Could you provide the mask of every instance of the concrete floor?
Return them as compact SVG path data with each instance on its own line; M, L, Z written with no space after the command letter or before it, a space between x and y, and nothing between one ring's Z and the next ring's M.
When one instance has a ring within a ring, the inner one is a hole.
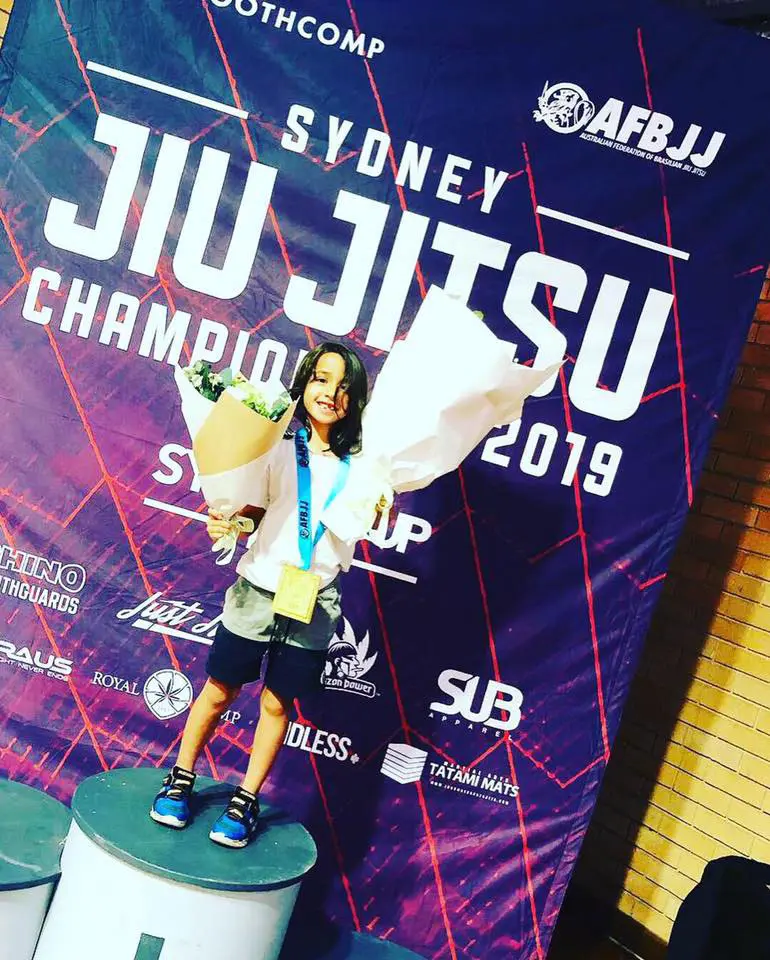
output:
M620 947L608 939L608 929L594 914L590 907L575 897L568 894L563 910L558 922L547 960L641 960L636 955ZM660 960L660 954L656 954L655 960Z
M548 960L630 960L630 954L611 943L587 945L577 942L571 943L565 936L553 941L551 948L548 954Z

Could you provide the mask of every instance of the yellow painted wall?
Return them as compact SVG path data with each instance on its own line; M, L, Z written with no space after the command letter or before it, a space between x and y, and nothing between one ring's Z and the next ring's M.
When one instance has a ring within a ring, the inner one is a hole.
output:
M667 939L680 902L700 877L707 860L735 853L770 862L770 469L770 280L766 280L747 344L702 477L635 680L599 802L576 872L576 885L608 902L660 939Z
M10 12L12 8L14 0L0 0L0 45L2 45L2 41L5 35L7 27Z

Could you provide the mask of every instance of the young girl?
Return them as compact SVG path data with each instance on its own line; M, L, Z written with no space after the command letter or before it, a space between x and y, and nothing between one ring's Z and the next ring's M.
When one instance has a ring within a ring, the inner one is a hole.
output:
M349 569L354 550L318 524L319 516L345 484L349 456L360 449L362 415L367 399L367 375L357 355L342 345L326 342L309 353L300 364L290 393L298 402L296 415L303 425L293 440L284 439L272 450L253 504L266 508L252 544L237 566L238 579L226 592L223 613L206 666L208 680L189 712L176 763L153 803L150 814L156 822L180 829L189 821L195 762L219 723L222 713L230 707L244 684L259 680L264 652L268 657L259 716L246 776L210 832L211 840L229 847L245 847L255 834L259 813L258 794L275 761L287 730L292 702L319 687L328 647L340 616L339 571ZM296 574L306 586L303 569L319 578L317 600L306 599L313 612L309 624L273 611L273 600L284 572ZM227 531L227 523L217 514L209 513L208 534L215 541Z

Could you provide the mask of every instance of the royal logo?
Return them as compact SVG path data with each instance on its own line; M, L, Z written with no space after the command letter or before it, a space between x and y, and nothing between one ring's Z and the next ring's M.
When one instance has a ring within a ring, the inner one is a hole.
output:
M672 117L636 104L626 105L621 99L608 98L598 109L583 88L574 83L562 82L550 84L546 82L533 115L536 122L541 122L554 132L568 134L580 131L580 138L611 148L703 176L718 154L725 139L725 134L718 131L705 135L701 125L690 123L685 132L675 132L676 124Z
M585 126L594 114L595 107L582 87L568 82L561 82L550 85L546 82L542 93L538 98L538 108L533 111L534 120L543 122L553 131L565 134L574 132Z
M137 681L130 680L115 675L104 673L100 671L95 671L91 680L91 684L104 688L113 690L133 696L140 696L141 694Z
M154 673L146 680L143 691L144 700L151 712L160 720L167 720L179 716L191 705L193 698L193 690L189 679L183 674L173 668L165 668Z
M376 652L369 656L369 636L368 631L361 640L357 641L349 621L345 620L342 636L335 635L328 649L322 682L327 689L337 690L371 698L376 697L377 690L375 684L362 679L372 668L378 657Z

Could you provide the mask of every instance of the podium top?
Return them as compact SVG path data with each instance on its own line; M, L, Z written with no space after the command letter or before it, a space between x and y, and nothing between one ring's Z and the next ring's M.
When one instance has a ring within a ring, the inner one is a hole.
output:
M382 940L370 935L346 930L335 930L332 937L332 943L324 942L324 932L307 930L298 941L295 928L291 927L279 960L424 960L419 955L390 941Z
M24 889L44 884L56 879L60 873L60 856L72 817L66 807L44 793L23 784L2 779L0 783L0 808L3 812L3 823L0 829L0 890L5 891Z
M348 952L340 953L340 949L345 950L344 943L329 953L324 954L321 960L340 960L344 957L350 960L424 960L421 957L411 951L392 942L378 939L372 936L353 932L350 937Z
M193 818L184 830L176 830L154 823L149 816L150 805L161 784L163 770L144 768L118 769L90 777L77 788L72 803L73 816L80 829L96 844L114 856L144 871L170 880L210 889L246 892L275 890L298 883L315 864L317 847L306 829L274 807L262 803L261 829L248 847L238 850L226 849L210 841L207 834L232 795L233 787L206 777L198 777L191 805Z

